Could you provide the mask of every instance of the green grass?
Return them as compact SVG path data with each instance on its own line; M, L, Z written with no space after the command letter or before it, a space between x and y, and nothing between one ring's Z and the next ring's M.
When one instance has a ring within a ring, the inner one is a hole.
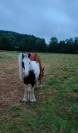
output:
M46 65L48 65L48 67L46 69L46 77L39 92L39 101L36 103L32 104L19 104L19 105L7 108L0 113L0 133L78 133L78 55L66 54L45 54L41 53L40 56ZM0 55L0 63L2 63L7 60L10 62L12 59L13 61L17 60L17 55L19 55L15 52L1 52Z

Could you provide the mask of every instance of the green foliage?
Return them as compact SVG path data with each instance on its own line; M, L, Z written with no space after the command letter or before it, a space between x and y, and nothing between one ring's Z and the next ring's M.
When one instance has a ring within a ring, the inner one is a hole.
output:
M78 53L78 38L77 37L73 40L72 38L68 39L67 39L64 41L65 40L58 42L58 39L56 37L52 37L50 41L50 43L48 47L48 51L50 52L63 53Z
M20 33L5 31L0 31L0 50L16 51L24 51L39 52L44 52L59 53L78 53L78 37L68 39L59 41L58 40L56 37L52 37L48 45L46 44L45 39L36 37L32 35L18 34Z
M46 50L46 44L44 39L39 38L32 35L27 35L19 34L14 32L4 31L0 31L0 50L4 50L17 51L30 51L34 52L32 51L38 52L36 51L41 52L45 52Z

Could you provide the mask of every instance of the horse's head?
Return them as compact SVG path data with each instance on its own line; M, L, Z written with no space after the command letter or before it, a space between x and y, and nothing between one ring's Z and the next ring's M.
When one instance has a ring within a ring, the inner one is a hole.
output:
M28 76L29 72L31 69L31 63L30 59L29 59L27 54L22 54L22 64L23 72L24 76Z

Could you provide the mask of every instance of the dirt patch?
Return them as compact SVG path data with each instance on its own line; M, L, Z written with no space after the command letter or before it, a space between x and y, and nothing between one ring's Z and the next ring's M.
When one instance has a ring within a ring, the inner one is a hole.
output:
M0 64L0 110L5 107L8 106L12 106L18 103L19 103L20 99L21 99L23 94L24 88L23 84L20 82L18 74L18 65L16 61L12 62L9 62Z

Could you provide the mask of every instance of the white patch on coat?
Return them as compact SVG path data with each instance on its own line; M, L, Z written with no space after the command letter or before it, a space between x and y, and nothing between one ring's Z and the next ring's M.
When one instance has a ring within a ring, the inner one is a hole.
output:
M35 61L31 61L31 67L35 74L36 78L36 81L39 77L40 71L39 63L38 63Z

